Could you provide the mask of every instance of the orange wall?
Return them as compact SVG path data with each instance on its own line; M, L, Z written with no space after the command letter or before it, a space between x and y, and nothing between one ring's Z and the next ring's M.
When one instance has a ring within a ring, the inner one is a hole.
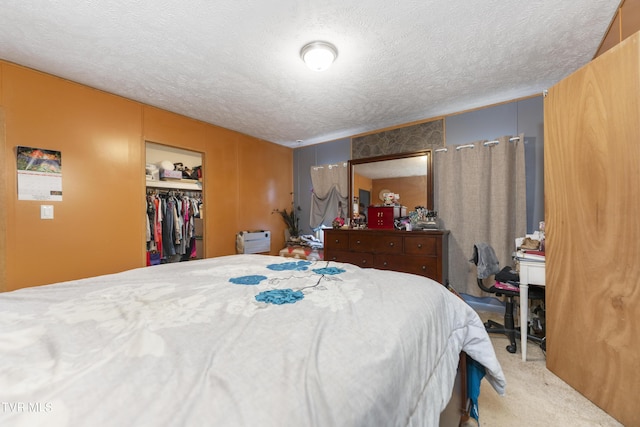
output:
M271 211L291 204L293 154L291 149L129 100L52 76L0 61L0 125L4 114L5 129L0 134L0 149L3 153L0 225L0 290L8 290L120 271L145 265L144 225L145 163L144 140L201 152L203 156L205 216L205 257L235 254L235 233L245 229L270 229L273 233L271 253L276 254L284 244L284 224ZM19 201L17 197L16 148L21 145L62 151L63 201L57 202ZM54 205L54 220L41 220L39 216L42 203Z
M388 178L373 180L372 198L376 201L372 200L373 204L381 204L378 195L383 189L387 189L400 195L400 204L407 207L407 212L415 210L416 206L427 207L427 196L425 190L427 187L427 176L421 176L394 178Z
M3 176L2 180L0 182L0 291L2 291L6 282L6 258L5 254L7 253L6 242L7 211L6 206L6 188L7 190L6 180L3 175L7 168L6 163L5 146L6 148L5 135L5 110L0 101L0 176ZM0 65L0 100L3 100L3 94L2 75L3 69Z
M372 192L372 181L371 179L358 174L354 174L354 181L353 186L354 184L354 189L353 193L355 197L357 197L359 190L367 191ZM371 194L372 203L375 203L375 199L377 199L377 195Z

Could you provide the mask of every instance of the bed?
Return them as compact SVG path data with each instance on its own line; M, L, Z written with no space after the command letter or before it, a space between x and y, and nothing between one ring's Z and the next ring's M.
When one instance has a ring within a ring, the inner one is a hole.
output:
M313 262L265 255L237 255L141 268L120 273L14 291L0 295L0 426L202 426L435 426L452 393L461 350L486 368L486 379L499 394L504 393L505 379L481 320L470 307L439 284L424 277L324 261Z

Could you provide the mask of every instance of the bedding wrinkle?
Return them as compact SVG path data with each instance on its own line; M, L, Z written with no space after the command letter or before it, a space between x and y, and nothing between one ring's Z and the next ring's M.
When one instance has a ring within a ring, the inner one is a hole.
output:
M448 329L447 324L449 316L445 315L442 320L433 317L433 311L425 310L429 315L424 317L424 321L428 324L429 328L418 329L424 331L430 331L423 336L423 354L428 355L430 359L420 359L419 364L429 366L421 380L419 389L414 394L415 398L409 411L406 426L416 425L416 421L425 417L425 410L428 418L436 417L443 410L451 396L455 370L452 366L457 365L458 356L456 347L450 348ZM442 286L432 290L429 296L429 301L424 301L425 306L429 304L435 304L443 310L447 309L447 295L442 292ZM425 397L433 393L432 388L438 389L437 399ZM429 406L425 408L425 402L429 402Z
M460 348L478 357L499 390L505 381L487 336L474 312L437 283L423 277L329 262L286 262L283 258L263 255L235 255L131 270L126 272L0 294L0 402L38 402L51 404L50 413L0 412L0 425L70 427L87 425L105 427L139 426L296 427L437 426L440 411L450 397ZM280 305L255 300L260 292L284 289L302 292L303 298Z
M313 324L311 329L309 349L302 362L302 369L301 378L303 378L303 387L305 404L304 406L307 410L306 416L312 427L321 427L327 423L326 425L337 425L335 420L332 415L333 413L328 397L325 393L326 387L322 383L328 379L323 378L319 364L321 356L321 350L326 333L331 333L327 326L327 316L321 316L319 320Z

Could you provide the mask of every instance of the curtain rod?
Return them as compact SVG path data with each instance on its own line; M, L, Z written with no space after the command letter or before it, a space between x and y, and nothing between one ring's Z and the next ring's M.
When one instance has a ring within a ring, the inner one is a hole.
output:
M497 140L488 141L483 143L484 146L490 146L499 144L499 140L495 139ZM509 139L509 142L516 142L520 140L520 137L513 137Z
M315 170L322 169L326 166L330 169L334 167L338 167L341 165L339 164L328 164L330 165L313 166L314 171ZM342 165L343 167L347 167L348 166L348 162L343 162Z
M474 148L474 144L464 144L466 145L461 145L455 146L456 150L459 150L467 148ZM483 146L490 146L499 144L499 140L493 140L491 141L487 141L483 143ZM438 148L440 149L436 149L433 151L437 153L440 152L447 152L449 148ZM509 139L509 142L515 142L520 140L520 137L513 137Z

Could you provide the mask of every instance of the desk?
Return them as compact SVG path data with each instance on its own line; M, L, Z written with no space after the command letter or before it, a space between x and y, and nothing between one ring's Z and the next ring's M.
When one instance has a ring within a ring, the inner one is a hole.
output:
M519 273L520 277L520 317L521 339L521 344L522 360L526 362L527 346L528 324L528 314L529 310L528 303L528 292L529 284L545 286L545 261L528 261L520 259L519 261L520 269Z

